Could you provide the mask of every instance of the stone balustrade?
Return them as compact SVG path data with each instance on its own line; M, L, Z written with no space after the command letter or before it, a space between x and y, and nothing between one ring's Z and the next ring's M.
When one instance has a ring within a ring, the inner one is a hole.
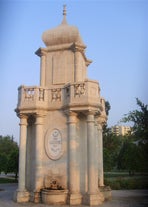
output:
M18 103L17 108L21 110L23 109L26 110L32 109L31 110L38 108L43 109L55 109L63 107L72 106L76 107L76 105L81 106L81 104L84 108L84 105L91 105L99 104L100 102L100 91L99 87L98 82L89 80L85 80L87 81L74 83L72 84L67 84L63 86L55 85L54 84L54 88L39 87L35 86L30 87L26 86L20 86L18 89L19 92L18 97Z
M48 103L47 103L48 98L47 89L41 87L37 87L35 86L31 87L25 86L23 85L18 88L18 102L17 109L20 110L24 109L25 110L29 109L32 110L38 108L46 108L48 107Z

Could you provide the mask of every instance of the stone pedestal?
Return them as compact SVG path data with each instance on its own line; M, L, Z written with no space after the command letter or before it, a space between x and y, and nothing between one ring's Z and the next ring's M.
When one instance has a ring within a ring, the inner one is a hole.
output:
M16 190L16 191L13 196L13 200L16 202L21 203L29 202L30 198L30 193L27 191L22 191Z
M72 193L74 194L69 194L68 204L71 205L78 205L82 204L82 195L79 193Z
M103 195L104 196L104 200L110 200L112 196L112 191L110 187L111 186L101 186L103 187L99 187L100 191Z
M20 143L19 166L19 178L18 189L15 194L15 201L20 202L26 202L31 201L35 203L43 202L50 205L59 204L80 205L84 204L91 205L99 205L103 200L103 194L99 191L98 184L99 177L99 186L103 186L103 171L102 138L102 128L97 124L102 124L106 118L105 109L105 105L100 96L100 90L99 83L93 80L89 80L87 76L87 66L92 62L85 56L85 45L82 40L77 27L68 25L66 18L66 9L64 6L63 15L64 15L62 23L56 28L44 32L42 37L46 47L37 49L36 54L41 58L40 71L40 86L20 86L16 111L20 119ZM98 123L95 119L104 120ZM50 189L48 192L42 189ZM102 115L103 119L99 119Z
M32 191L30 194L30 201L36 203L40 203L41 201L41 195L40 191Z
M42 199L41 202L45 204L52 205L63 205L67 204L68 191L66 190L50 190L44 189L41 191L41 195Z
M99 192L95 194L86 194L84 202L85 204L90 206L94 206L102 204L103 200L104 202L104 197L102 193L100 192Z

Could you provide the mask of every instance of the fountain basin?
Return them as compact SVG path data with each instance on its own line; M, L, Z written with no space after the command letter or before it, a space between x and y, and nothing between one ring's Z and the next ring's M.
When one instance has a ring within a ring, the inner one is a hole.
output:
M41 195L42 203L46 204L50 204L51 206L51 204L56 205L60 204L63 205L67 203L68 191L69 190L51 190L44 188L46 189L42 189L41 191Z

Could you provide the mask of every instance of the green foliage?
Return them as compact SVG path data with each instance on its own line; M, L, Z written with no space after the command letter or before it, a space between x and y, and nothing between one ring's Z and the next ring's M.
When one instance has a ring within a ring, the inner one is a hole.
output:
M118 156L121 146L122 138L118 136L117 136L112 133L110 127L109 129L106 123L103 127L103 154L104 170L106 171L110 171L114 168L116 168L117 164L117 160ZM111 107L109 102L107 100L105 103L106 110L106 114L109 115L109 111Z
M13 137L8 136L2 137L4 136L0 136L0 172L3 172L7 174L9 172L14 172L16 175L17 178L18 168L18 163L19 151L17 143L14 141Z
M116 168L117 164L118 155L120 151L122 143L122 137L120 136L115 136L113 133L109 132L108 134L107 132L105 136L104 134L103 141L103 150L104 156L103 154L104 162L104 170L106 171L110 171L114 168Z
M109 111L111 108L110 104L107 100L105 103L105 107L106 115L108 116L109 115Z
M110 186L112 190L129 189L148 189L148 181L147 176L145 177L141 176L129 177L125 177L119 176L121 177L115 177L114 179L110 178L105 178L104 182L107 186L109 185Z
M103 125L103 137L109 133L110 133L110 128L108 128L107 123ZM106 115L108 116L109 115L109 111L111 108L110 104L107 100L105 103L105 107Z
M135 110L131 111L127 114L124 117L121 121L124 122L133 122L133 136L137 139L144 140L148 140L148 105L143 103L137 98L136 99L137 104L140 108L140 110Z
M111 171L112 170L114 161L113 158L110 153L105 147L103 150L103 158L104 170L107 171Z
M8 158L8 169L7 167L8 172L14 172L15 174L15 178L17 179L18 168L19 158L19 152L18 148L16 149L14 149L13 153L12 151Z
M3 183L16 183L18 181L16 179L8 178L0 178L0 184Z
M122 120L122 122L133 122L133 133L131 133L125 136L115 136L112 132L111 134L111 129L107 127L107 125L104 126L103 131L103 137L104 167L104 171L111 171L114 169L128 170L130 174L134 174L136 172L148 172L148 161L147 163L148 157L148 105L143 104L138 98L136 99L138 107L140 107L140 110L134 110L129 112ZM106 113L109 114L110 106L110 105L107 101L106 104Z
M125 139L122 147L119 154L118 159L118 169L127 170L129 171L129 174L134 174L135 171L143 171L141 163L142 163L143 159L142 152L139 146L131 140L128 138L126 139Z
M131 111L127 114L126 114L122 120L122 122L133 122L133 132L129 138L130 138L131 142L130 143L127 139L123 146L121 151L119 157L118 167L121 169L127 169L130 171L148 171L148 161L147 163L148 157L148 105L143 103L137 98L136 99L137 104L140 109Z
M6 154L2 152L0 154L0 172L5 172L6 173L7 172L7 168L8 158Z

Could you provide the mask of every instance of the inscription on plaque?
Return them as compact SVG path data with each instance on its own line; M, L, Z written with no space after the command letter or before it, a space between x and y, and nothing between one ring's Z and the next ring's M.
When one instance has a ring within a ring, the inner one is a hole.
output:
M60 131L57 129L53 129L49 134L48 132L46 136L45 147L47 154L50 158L55 160L60 158L62 154L62 137Z

